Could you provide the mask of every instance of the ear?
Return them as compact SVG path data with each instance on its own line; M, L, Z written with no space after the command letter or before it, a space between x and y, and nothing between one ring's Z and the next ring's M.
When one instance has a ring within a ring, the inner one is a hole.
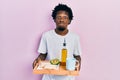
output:
M56 22L55 18L54 21L55 22Z
M72 23L71 22L71 20L69 20L68 24Z

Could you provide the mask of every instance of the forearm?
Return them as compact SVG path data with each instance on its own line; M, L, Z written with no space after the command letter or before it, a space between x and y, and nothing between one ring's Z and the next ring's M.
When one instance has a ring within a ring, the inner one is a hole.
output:
M47 56L47 52L46 54L39 53L41 54L38 56L38 59L43 60L45 60Z

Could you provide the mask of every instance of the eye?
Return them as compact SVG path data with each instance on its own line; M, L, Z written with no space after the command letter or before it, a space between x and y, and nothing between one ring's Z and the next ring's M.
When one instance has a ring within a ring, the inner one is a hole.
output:
M59 16L57 16L56 19L60 20L62 18Z
M68 19L68 17L66 16L64 16L64 19Z
M66 16L60 17L62 16L57 16L56 19L59 20L63 19L66 20L69 18Z

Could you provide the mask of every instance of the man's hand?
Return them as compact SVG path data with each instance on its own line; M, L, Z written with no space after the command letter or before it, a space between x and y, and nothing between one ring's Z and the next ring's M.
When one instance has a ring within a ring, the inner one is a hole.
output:
M45 54L40 53L40 55L34 60L33 65L33 70L35 66L38 66L41 60L45 60L47 55L47 53Z
M40 61L41 61L40 58L36 58L33 63L33 70L34 68L34 67L39 65Z
M81 64L81 58L78 54L78 56L73 55L75 59L79 61L79 65L78 69L80 72Z

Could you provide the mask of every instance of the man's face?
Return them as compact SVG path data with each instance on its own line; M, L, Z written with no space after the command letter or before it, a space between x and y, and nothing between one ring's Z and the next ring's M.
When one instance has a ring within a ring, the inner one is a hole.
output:
M67 29L67 27L70 22L68 14L66 11L58 11L56 17L55 22L58 30L63 31L66 29Z

